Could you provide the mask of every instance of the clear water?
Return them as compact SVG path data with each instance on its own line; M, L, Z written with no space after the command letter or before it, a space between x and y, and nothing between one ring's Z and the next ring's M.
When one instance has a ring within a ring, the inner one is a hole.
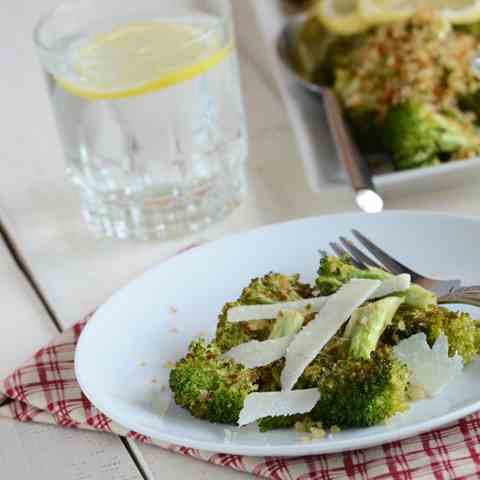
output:
M245 121L235 52L231 53L211 70L190 80L151 93L114 100L89 100L69 93L55 80L73 68L68 64L74 50L91 36L91 31L65 39L57 43L64 54L44 60L48 86L67 162L67 175L80 190L85 218L98 233L117 237L166 238L197 230L225 216L239 203L246 189L245 170L247 147Z

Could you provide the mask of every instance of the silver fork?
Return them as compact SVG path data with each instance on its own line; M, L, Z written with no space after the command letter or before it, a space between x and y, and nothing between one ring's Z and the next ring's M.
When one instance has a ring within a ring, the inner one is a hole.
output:
M346 254L350 256L354 265L360 269L365 270L371 267L380 268L388 271L396 275L405 273L410 274L413 283L415 283L437 294L439 303L443 304L448 303L466 304L480 307L480 286L461 287L461 280L445 280L433 279L420 274L398 261L375 244L369 239L357 230L353 229L352 232L359 243L375 257L377 261L374 260L357 247L352 241L344 237L340 237L340 241L343 246L336 242L331 242L330 246L337 256L341 256ZM321 251L322 255L327 255L327 252Z

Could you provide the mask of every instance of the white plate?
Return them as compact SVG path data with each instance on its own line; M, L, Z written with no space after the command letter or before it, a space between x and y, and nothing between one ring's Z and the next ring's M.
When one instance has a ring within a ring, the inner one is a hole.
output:
M193 418L185 411L172 404L164 416L158 414L158 401L161 385L168 385L169 371L164 365L183 356L190 341L202 331L214 334L217 316L225 302L236 298L251 279L273 270L289 274L298 272L306 282L314 279L319 259L318 248L328 248L328 242L356 228L373 238L388 251L425 274L451 278L459 277L468 284L480 283L477 258L480 233L480 220L425 213L391 212L374 216L351 214L320 217L269 226L243 234L229 237L191 250L155 267L122 289L100 308L85 328L78 345L75 361L77 378L87 397L102 411L124 426L162 441L219 452L254 455L300 455L338 451L369 446L410 436L442 425L480 409L480 362L475 362L436 399L417 402L408 413L396 416L388 426L342 431L331 438L313 443L302 443L300 435L293 431L275 431L264 434L252 430L213 424ZM232 436L225 429L238 434Z
M293 82L281 63L276 52L276 40L287 19L280 6L280 1L252 1L251 3L257 14L258 23L263 33L273 73L284 102L305 166L305 170L311 189L316 192L348 185L348 179L336 157L334 146L327 125L321 100ZM377 175L373 179L381 192L391 191L408 187L409 191L416 190L424 191L449 186L468 181L472 178L472 174L480 175L480 157L467 160L451 162L442 165L399 172Z

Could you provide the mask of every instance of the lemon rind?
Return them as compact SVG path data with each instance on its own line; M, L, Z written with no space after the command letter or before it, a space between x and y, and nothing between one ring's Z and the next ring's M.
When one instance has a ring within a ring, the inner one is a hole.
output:
M56 80L63 89L72 94L92 101L97 100L114 100L147 94L185 82L205 73L213 68L223 61L232 51L234 47L233 42L210 55L205 59L183 68L170 72L155 80L140 85L127 87L119 89L100 90L100 89L80 87L61 78L56 78Z
M317 17L325 26L329 30L334 33L341 35L350 35L360 33L366 31L371 26L371 22L366 20L365 18L360 15L358 11L355 11L349 14L341 16L336 16L327 11L326 10L326 1L322 1L316 5L314 11Z

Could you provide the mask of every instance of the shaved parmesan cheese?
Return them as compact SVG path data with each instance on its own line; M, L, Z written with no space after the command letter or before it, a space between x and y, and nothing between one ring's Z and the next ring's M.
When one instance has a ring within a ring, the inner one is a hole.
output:
M252 305L242 305L230 308L227 313L227 321L234 323L238 322L271 319L276 318L281 311L292 310L302 311L307 309L312 312L318 312L323 306L326 300L326 297L317 297L319 298L314 298L297 301L272 304Z
M428 396L432 397L436 395L454 378L461 373L463 366L463 360L457 353L452 357L448 357L448 339L443 333L438 337L432 348L428 345L425 333L418 333L400 342L394 349L395 354L397 358L405 363L411 372L412 376L411 380L411 384L422 388Z
M318 389L314 388L315 389L297 390L286 392L277 392L255 393L248 395L244 402L244 406L240 413L238 424L241 426L251 423L259 419L271 416L280 416L307 413L311 411L320 398L320 393Z
M286 363L281 375L281 383L283 391L291 390L305 369L352 314L355 309L359 307L378 289L381 284L380 280L353 279L328 298L324 306L314 319L298 333L287 349Z
M402 292L408 289L411 285L411 276L408 274L401 274L388 279L383 281L379 288L378 288L370 298L372 299L379 298L390 295L397 292Z
M266 365L285 356L287 347L291 342L295 335L289 335L275 339L262 341L253 340L239 345L233 348L223 355L248 368L254 368Z
M318 313L323 307L329 297L316 297L298 301L278 303L274 304L248 305L242 305L230 308L227 313L227 321L234 323L246 321L255 321L276 318L279 313L287 310L308 311ZM398 292L406 291L411 285L411 279L409 274L402 274L382 281L378 289L368 298L373 299L380 298Z

